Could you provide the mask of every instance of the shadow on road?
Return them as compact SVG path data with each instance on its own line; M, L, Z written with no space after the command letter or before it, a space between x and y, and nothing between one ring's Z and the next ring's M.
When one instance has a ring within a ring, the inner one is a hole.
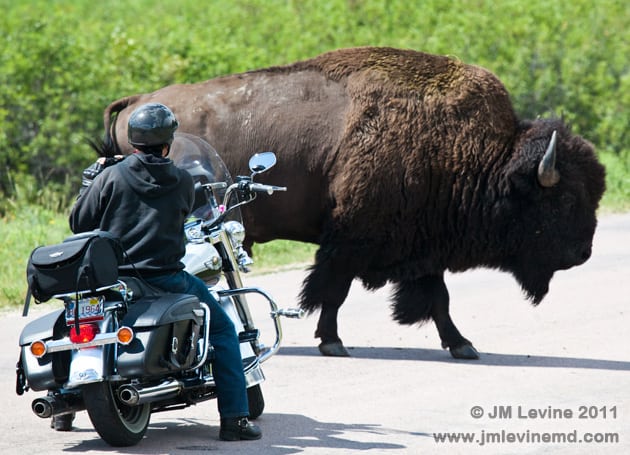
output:
M126 448L115 448L107 446L92 430L74 430L86 433L86 439L91 431L95 437L65 448L63 452L82 452L152 454L158 453L179 454L194 454L212 452L266 455L285 455L303 452L310 448L328 449L332 451L398 450L406 451L407 446L392 442L392 435L401 434L423 437L432 437L425 433L412 433L386 428L377 424L346 424L335 422L321 422L302 415L273 413L263 415L260 423L264 430L264 435L262 441L225 442L218 440L218 427L206 425L204 421L196 419L180 418L150 424L145 437L137 446Z
M459 363L465 363L471 365L563 368L630 371L630 362L600 359L522 355L487 353L480 353L480 360L460 360L450 357L449 351L434 349L383 347L347 347L351 357L365 359L392 360L410 360L434 362ZM288 356L321 356L317 347L282 347L277 355Z

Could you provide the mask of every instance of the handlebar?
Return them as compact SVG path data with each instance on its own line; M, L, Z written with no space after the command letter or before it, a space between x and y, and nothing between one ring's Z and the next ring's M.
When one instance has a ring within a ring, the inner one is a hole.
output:
M256 197L251 193L266 193L270 195L277 191L286 191L287 187L283 187L258 183L253 182L250 177L239 177L236 182L229 186L226 191L224 197L224 204L227 208L229 201L234 191L238 191L238 192L242 201L229 208L235 208L235 207L252 201Z
M204 184L213 190L225 189L228 186L226 182L215 182L211 183Z
M281 187L272 185L268 185L257 183L249 183L249 190L255 192L265 192L270 195L274 193L274 191L287 191L287 187Z
M258 183L253 182L250 177L240 177L238 181L228 186L225 182L221 182L206 184L203 185L214 190L227 188L224 195L223 205L225 209L221 215L212 220L202 222L201 229L211 229L224 221L228 213L235 208L254 200L256 195L252 193L266 193L270 195L278 191L287 191L287 187L283 187ZM235 190L243 197L247 198L230 206L229 202Z

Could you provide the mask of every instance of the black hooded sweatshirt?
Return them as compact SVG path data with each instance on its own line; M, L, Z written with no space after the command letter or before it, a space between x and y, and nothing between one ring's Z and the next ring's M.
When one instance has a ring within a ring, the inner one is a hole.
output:
M136 152L117 164L106 168L77 200L69 217L70 228L75 233L90 231L96 229L107 231L120 239L132 263L141 274L150 275L165 274L181 270L185 267L181 261L185 253L184 220L192 210L194 199L194 187L192 177L184 170L177 168L171 160ZM121 267L121 273L131 272L133 266L126 264Z

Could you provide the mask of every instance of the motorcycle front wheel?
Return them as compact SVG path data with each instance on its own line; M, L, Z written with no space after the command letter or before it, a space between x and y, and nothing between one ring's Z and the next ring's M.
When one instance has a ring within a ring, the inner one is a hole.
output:
M256 385L247 389L247 393L249 408L249 419L254 420L260 416L263 412L265 404L264 399L260 385Z
M119 401L110 382L101 382L86 385L83 390L83 399L90 419L96 431L105 442L112 446L123 447L135 445L142 439L147 430L150 418L151 406L147 403L136 406L128 406Z

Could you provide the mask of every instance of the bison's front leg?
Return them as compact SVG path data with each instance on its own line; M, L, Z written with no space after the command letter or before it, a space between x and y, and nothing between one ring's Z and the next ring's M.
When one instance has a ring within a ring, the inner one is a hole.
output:
M478 359L479 355L471 342L462 336L454 324L449 313L449 294L443 279L443 275L432 275L423 277L417 280L397 283L396 291L394 296L393 313L394 319L403 324L421 323L429 319L433 319L439 333L443 348L448 348L453 358L468 359Z
M338 335L337 320L338 311L348 294L354 276L350 272L344 261L337 256L326 255L322 247L316 254L316 260L309 274L304 281L301 293L301 307L309 313L320 307L321 311L316 331L314 336L321 339L319 349L322 354L328 356L350 356Z

